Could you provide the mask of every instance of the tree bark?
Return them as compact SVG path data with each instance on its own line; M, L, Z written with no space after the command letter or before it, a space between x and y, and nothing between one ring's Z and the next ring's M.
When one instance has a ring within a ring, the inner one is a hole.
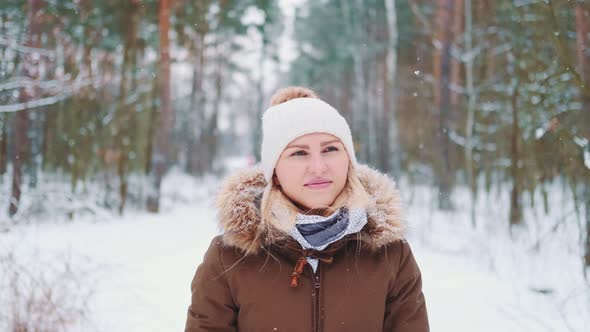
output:
M578 0L576 4L575 12L576 20L576 28L577 32L576 37L576 48L578 66L583 86L581 90L582 92L582 126L583 124L582 133L588 139L590 139L590 94L588 93L590 84L590 10L590 6L584 3L584 1Z
M387 141L386 147L388 148L387 155L388 159L386 165L386 171L395 174L399 173L401 160L401 150L399 140L399 133L397 121L395 116L396 110L396 99L395 86L397 71L397 48L399 35L397 25L397 12L394 0L385 0L387 27L387 37L388 43L385 66L384 91L384 108L386 124L388 126L386 139Z
M29 158L28 153L29 140L27 135L29 124L29 110L18 111L15 116L14 145L15 146L12 165L13 165L13 173L11 195L9 203L9 216L12 217L18 212L20 201L23 181L22 176L25 161ZM28 30L26 33L26 39L25 46L37 48L39 44L40 22L40 11L42 4L42 0L28 0L27 5L27 11ZM28 52L24 56L21 69L21 76L36 80L38 75L36 62L34 54ZM27 103L33 96L33 92L31 87L24 87L20 89L18 99L19 103Z
M452 109L458 109L461 101L462 94L460 90L462 83L462 79L461 72L462 64L461 60L455 57L451 57L452 61L451 62L451 101ZM453 21L452 32L453 36L452 40L459 50L458 44L462 41L462 36L464 32L464 4L465 0L454 0L454 5L452 23Z
M590 17L590 8L584 1L578 0L576 4L575 12L576 22L576 49L578 66L583 86L581 90L582 94L582 111L581 118L582 134L585 138L590 140L590 96L587 92L590 85ZM585 224L584 263L585 267L590 267L590 181L586 180L585 188L583 191L585 210ZM587 145L585 149L590 149Z
M206 163L206 170L211 172L214 168L218 147L218 121L223 93L223 89L225 70L225 64L227 55L225 45L223 45L224 39L222 36L217 36L216 54L217 60L215 64L216 67L214 79L214 86L215 88L211 115L207 122L204 142L206 149L205 159Z
M466 85L466 94L468 99L467 108L467 117L465 127L465 165L471 197L471 202L470 213L472 226L476 228L476 219L475 208L477 189L473 161L473 133L475 118L475 108L477 101L477 95L475 91L474 80L474 61L473 57L469 56L466 61L465 67ZM472 0L465 0L465 23L466 21L464 42L465 48L465 52L472 54L473 42L472 36L473 30L473 21Z
M357 141L355 145L359 147L357 154L357 160L368 160L368 150L366 146L367 136L366 130L364 126L367 120L357 114L367 114L365 98L366 93L362 63L363 56L362 51L362 47L355 47L352 51L352 78L353 84L351 96L351 104L353 109L350 113L351 117L350 121L353 137L357 137ZM342 15L347 24L347 30L344 32L354 40L358 40L357 34L361 32L359 23L357 25L356 2L344 1L341 6Z
M482 81L486 81L494 78L498 71L498 58L494 51L500 42L500 37L494 34L488 37L489 46L484 50L483 59L480 66L482 66L475 72L479 72ZM480 22L478 26L485 28L494 23L495 12L498 5L493 1L479 1L476 10L477 22Z
M253 127L254 128L252 140L253 151L254 157L257 162L261 160L262 127L261 119L263 115L264 103L264 84L265 80L264 69L264 64L266 59L267 43L267 38L263 36L263 43L261 49L261 53L258 64L258 68L260 77L256 80L256 104L255 115L253 118L254 122Z
M139 19L138 12L140 3L130 0L126 3L126 14L123 18L123 24L126 28L124 35L123 64L121 70L121 81L119 91L118 109L116 123L117 134L115 143L120 154L117 165L117 173L119 180L119 196L120 198L118 210L119 214L122 214L126 205L128 190L129 154L132 150L131 128L133 116L133 111L127 101L129 95L136 92L136 78L135 71L137 55L137 42Z
M367 130L368 136L367 144L369 156L367 160L370 164L379 165L378 150L379 144L378 137L380 133L379 127L379 123L382 119L383 112L382 103L378 100L376 91L379 78L381 78L378 72L378 57L366 51L366 61L364 61L364 71L366 86L365 90L367 93L366 104L368 112L367 123ZM366 10L365 18L361 21L365 31L365 36L370 40L378 40L379 36L375 28L375 21L374 8L369 7L363 8L362 2L357 6Z
M7 124L8 120L8 116L4 114L0 118L0 176L5 174L7 169L7 141L8 137L7 132L8 128Z
M28 111L24 110L17 113L14 119L15 124L14 131L14 152L12 164L13 168L12 186L10 202L9 203L9 216L13 216L18 212L22 188L22 177L24 162L27 157L27 149L28 141L27 137L28 125ZM18 102L27 101L30 97L22 92Z
M172 124L172 111L170 81L170 51L169 38L170 16L170 0L160 0L158 13L159 35L159 39L160 43L159 48L159 91L160 107L157 111L157 125L154 131L155 136L154 138L155 142L152 154L152 163L150 179L150 188L148 192L147 207L147 211L155 213L159 212L160 204L160 191L162 178L166 170L167 166L168 154L170 147Z
M517 100L518 102L519 87L520 83L517 81L514 87L514 91L511 100L512 121L511 144L511 162L510 171L513 184L511 192L509 218L510 226L519 225L522 221L522 175L520 169L520 132L518 107Z
M8 128L7 123L9 119L8 114L0 114L0 176L3 175L6 173L7 169L8 158L7 153L7 143L8 137L7 132ZM1 51L0 56L0 71L5 72L8 62L6 55L6 46L2 45L0 48ZM0 28L2 35L6 34L6 26L7 16L6 12L3 12L1 17L2 23ZM0 102L1 103L7 102L8 98L4 97ZM0 177L0 184L3 179Z
M152 166L152 159L154 147L154 139L158 116L158 101L159 85L157 80L153 80L150 94L151 102L149 108L149 112L147 128L148 128L147 133L146 156L144 167L145 174L149 176L151 174Z
M192 109L196 112L196 122L192 125L199 130L193 133L195 136L195 141L190 149L191 173L198 175L202 175L205 171L206 166L203 166L203 157L200 152L202 147L200 139L206 129L206 112L207 102L205 92L203 89L203 84L205 80L205 73L206 59L205 54L206 50L205 37L206 31L200 31L198 38L198 48L195 63L193 82L192 102L194 106Z
M46 108L42 108L35 111L31 111L29 115L29 131L32 135L28 139L29 144L27 150L28 158L26 167L25 167L28 178L29 188L36 188L38 181L38 177L41 166L41 161L43 157L41 153L42 139L42 135L39 134L42 128L42 124L45 118Z
M439 208L446 210L452 209L451 195L453 174L450 165L450 140L449 135L451 99L450 98L451 60L450 50L452 39L452 31L451 31L454 6L454 0L437 0L436 24L437 26L435 40L437 42L434 61L435 92L434 90L435 107L438 112L439 120L439 126L437 136L439 144L439 148L440 158L435 171L438 183Z

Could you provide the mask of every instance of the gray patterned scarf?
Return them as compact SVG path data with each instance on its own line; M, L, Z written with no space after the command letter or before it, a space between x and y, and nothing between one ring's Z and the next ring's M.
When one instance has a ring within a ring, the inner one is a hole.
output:
M297 241L301 245L303 249L312 249L320 251L324 249L330 244L335 242L347 235L357 233L366 225L367 221L366 211L363 209L355 209L349 210L345 208L341 208L330 216L325 217L317 215L309 215L297 214L295 227L290 230L289 235ZM309 258L307 259L315 272L318 263L317 259Z

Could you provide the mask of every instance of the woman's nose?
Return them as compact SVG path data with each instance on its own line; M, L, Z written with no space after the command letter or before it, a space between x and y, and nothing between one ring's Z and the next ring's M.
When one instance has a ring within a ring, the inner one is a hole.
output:
M310 171L315 174L319 174L323 173L327 169L327 165L322 155L318 155L313 155L310 159Z

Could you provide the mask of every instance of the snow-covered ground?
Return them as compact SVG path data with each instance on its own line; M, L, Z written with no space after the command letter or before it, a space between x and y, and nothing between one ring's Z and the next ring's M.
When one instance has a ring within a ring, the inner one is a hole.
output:
M0 256L5 252L14 252L16 259L44 261L69 259L81 276L80 290L92 288L89 306L91 310L89 319L71 330L104 331L182 331L190 298L190 281L212 237L218 233L211 199L218 184L217 180L200 180L176 174L165 178L163 213L156 215L134 212L121 216L84 218L73 222L57 220L13 227L9 232L0 233ZM434 210L427 189L418 187L404 195L408 205L409 239L423 273L424 285L432 331L581 331L590 327L590 294L581 277L581 271L576 270L575 252L546 240L545 249L538 251L526 251L527 246L537 234L546 234L540 225L537 233L529 231L513 245L501 231L504 227L493 222L506 219L494 214L498 206L483 200L477 211L481 226L470 230L467 210L460 207L453 215ZM0 303L5 299L0 289ZM564 234L570 234L564 225ZM553 236L560 236L559 230Z

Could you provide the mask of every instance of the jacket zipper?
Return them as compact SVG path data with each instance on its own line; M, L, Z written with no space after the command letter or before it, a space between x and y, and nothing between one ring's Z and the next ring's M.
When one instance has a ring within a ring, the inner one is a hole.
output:
M318 262L317 272L313 273L312 272L313 283L313 287L314 287L312 295L313 301L313 309L314 307L313 313L314 331L317 332L321 331L321 313L320 290L320 285L321 287L320 278L320 267L321 263ZM312 271L313 272L313 268Z

